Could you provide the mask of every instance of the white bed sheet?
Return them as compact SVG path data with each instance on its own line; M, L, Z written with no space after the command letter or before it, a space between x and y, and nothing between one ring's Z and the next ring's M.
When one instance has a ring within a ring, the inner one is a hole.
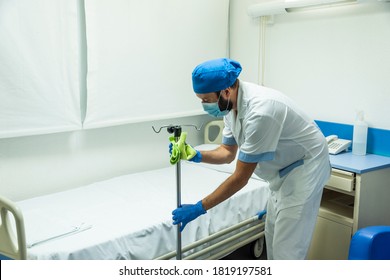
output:
M176 173L175 166L122 176L67 191L17 202L24 215L27 244L39 243L28 248L28 259L153 259L176 249L176 226L172 225L171 212L176 206ZM182 233L182 245L184 246L252 216L265 208L269 190L266 182L256 179L251 179L246 187L237 193L233 197L210 210L205 214L188 224ZM195 203L216 188L229 174L223 171L218 171L204 164L193 164L181 161L181 179L182 203ZM39 242L55 236L72 231L81 226L79 231L43 242Z

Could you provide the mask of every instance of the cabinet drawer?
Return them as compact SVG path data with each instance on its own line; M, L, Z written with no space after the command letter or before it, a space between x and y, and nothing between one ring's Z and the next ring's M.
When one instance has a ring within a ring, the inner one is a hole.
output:
M351 172L341 170L337 169L332 169L332 173L330 178L328 182L327 181L327 186L337 189L349 192L353 192L355 185L355 174Z

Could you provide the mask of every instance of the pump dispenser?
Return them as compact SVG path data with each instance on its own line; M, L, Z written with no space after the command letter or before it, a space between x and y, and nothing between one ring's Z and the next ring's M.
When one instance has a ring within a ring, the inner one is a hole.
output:
M364 121L364 112L360 110L357 114L353 129L352 154L357 155L366 155L367 141L368 124Z

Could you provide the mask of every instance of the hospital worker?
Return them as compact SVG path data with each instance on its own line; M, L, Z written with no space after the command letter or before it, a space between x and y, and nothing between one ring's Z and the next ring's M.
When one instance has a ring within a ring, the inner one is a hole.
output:
M237 79L242 69L239 62L226 58L207 61L197 66L192 73L193 88L205 111L214 117L224 117L223 141L219 147L211 151L197 151L192 161L216 164L231 163L239 152L235 171L210 194L195 204L184 204L172 212L174 224L181 224L181 230L191 221L228 198L245 186L253 173L269 182L270 194L268 199L265 229L265 236L268 259L305 259L309 248L315 226L323 188L329 178L331 170L326 140L316 124L291 100L279 91Z

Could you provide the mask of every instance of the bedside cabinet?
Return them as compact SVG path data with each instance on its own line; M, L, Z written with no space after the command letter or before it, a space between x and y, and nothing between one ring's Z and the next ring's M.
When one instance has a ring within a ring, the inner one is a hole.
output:
M372 225L390 225L390 158L375 155L355 156L350 153L347 153L334 156L330 156L332 167L332 174L324 189L316 226L311 245L308 254L308 259L344 260L348 258L349 246L352 235L360 228Z

